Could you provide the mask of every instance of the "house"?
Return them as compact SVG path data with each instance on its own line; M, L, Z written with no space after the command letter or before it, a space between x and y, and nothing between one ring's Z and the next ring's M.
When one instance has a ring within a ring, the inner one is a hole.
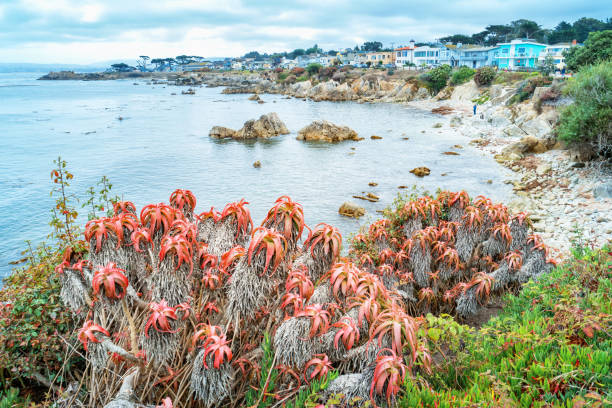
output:
M244 65L242 60L240 59L234 59L231 64L231 69L234 70L242 70L244 69Z
M499 68L513 70L537 67L540 54L546 49L547 45L538 43L530 39L515 39L508 43L498 43L497 46L498 50L495 59Z
M408 46L405 46L394 49L395 55L395 65L398 67L408 66L413 64L415 44L414 40L411 40Z
M377 52L367 52L365 55L366 64L369 62L371 66L382 65L395 64L395 52L391 51L381 51Z
M496 49L499 47L475 47L471 48L463 48L459 53L459 66L465 66L476 69L485 66L489 65L493 65L494 55L491 51Z
M436 47L426 46L422 46L414 48L414 54L413 63L418 67L426 66L430 67L439 65L440 52L440 48Z
M210 68L211 64L211 63L207 61L202 61L204 62L193 62L179 67L185 72L202 70Z
M552 45L547 46L545 50L540 54L539 59L539 63L543 63L546 57L552 57L554 62L556 70L561 70L566 67L565 60L563 53L567 50L574 46L578 45L575 40L571 43L560 43Z

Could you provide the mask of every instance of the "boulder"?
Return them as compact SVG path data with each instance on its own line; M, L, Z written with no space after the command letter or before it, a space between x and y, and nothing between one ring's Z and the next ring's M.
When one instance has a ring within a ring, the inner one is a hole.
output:
M424 100L430 98L430 93L426 88L422 87L417 90L413 97L413 100Z
M609 182L605 182L598 185L593 189L593 193L594 197L599 199L604 198L612 198L612 181L607 181Z
M289 131L285 125L280 119L277 114L273 112L262 116L257 120L250 120L246 122L240 130L236 131L235 130L220 126L214 126L209 133L209 137L224 139L222 138L245 139L264 139L284 134L288 134Z
M258 168L262 167L261 166L261 162L258 160L259 161L255 161L253 164L253 167Z
M344 202L339 209L339 214L349 217L358 218L364 215L365 215L365 209L352 202Z
M309 125L301 129L298 133L297 140L333 142L337 142L347 140L358 140L358 136L355 131L346 126L339 126L324 120L318 120L313 122Z
M235 138L237 134L238 133L234 130L226 127L220 126L215 126L210 130L209 135L211 137L220 139L229 138Z
M421 166L413 169L409 172L419 177L423 177L429 175L430 173L430 169L424 166Z
M373 135L369 138L373 140L378 140L383 139L383 137L375 135Z
M259 101L260 99L259 95L258 94L255 94L251 95L248 99L248 100L255 101Z
M544 175L548 173L552 170L552 167L550 163L541 163L536 169L536 173L539 175Z
M452 101L469 102L471 103L472 100L480 96L480 91L474 80L471 80L466 83L455 87L450 98Z
M246 139L261 138L268 138L289 133L289 131L285 125L280 119L276 113L273 112L262 116L257 120L248 120L238 132L238 138Z
M502 131L506 136L513 137L522 137L526 135L526 132L521 129L516 125L512 124L508 126Z

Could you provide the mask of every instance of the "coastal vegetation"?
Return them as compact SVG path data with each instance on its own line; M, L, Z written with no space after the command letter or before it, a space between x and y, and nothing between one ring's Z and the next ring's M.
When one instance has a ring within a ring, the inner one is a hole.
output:
M130 202L116 202L111 215L93 219L86 224L84 243L71 215L55 225L66 249L45 260L40 275L45 278L28 286L46 290L44 311L15 308L20 303L38 304L21 292L14 292L19 280L10 280L2 293L11 305L3 317L2 336L15 336L18 324L46 313L64 318L64 325L47 323L30 337L36 340L51 326L50 341L21 344L22 349L8 349L11 355L35 352L22 347L41 347L54 354L33 362L41 376L6 369L5 382L16 385L21 377L32 383L48 383L48 401L59 399L99 406L112 402L120 388L144 403L158 404L169 397L177 407L244 400L262 407L279 401L356 398L380 405L393 401L400 403L413 376L427 376L437 359L436 320L419 317L429 313L442 319L449 313L461 322L472 323L505 293L516 293L523 283L552 269L545 245L529 232L529 220L522 214L511 217L504 206L482 197L473 200L463 192L403 197L366 231L352 238L347 258L340 257L342 238L334 227L320 223L301 241L305 227L302 207L285 196L278 199L259 228L253 226L246 202L229 203L220 213L213 209L197 214L195 197L187 190L176 190L169 203L144 206L139 216ZM63 193L58 198L72 215L66 165L62 164L52 175ZM74 379L80 386L58 396L59 388L68 386ZM346 382L352 374L362 378L350 387Z
M558 130L558 135L561 140L571 143L592 145L595 151L605 157L610 157L612 153L612 129L610 125L612 121L612 59L595 65L583 67L569 83L565 89L566 94L573 98L574 103L563 110Z

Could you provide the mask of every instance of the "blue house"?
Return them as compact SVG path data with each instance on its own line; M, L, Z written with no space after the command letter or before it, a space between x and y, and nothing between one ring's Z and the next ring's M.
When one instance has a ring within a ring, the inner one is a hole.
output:
M538 43L529 39L517 39L507 43L502 43L498 44L494 54L494 61L497 61L497 66L501 69L505 69L514 70L522 68L536 68L538 61L541 52L546 49L547 45Z

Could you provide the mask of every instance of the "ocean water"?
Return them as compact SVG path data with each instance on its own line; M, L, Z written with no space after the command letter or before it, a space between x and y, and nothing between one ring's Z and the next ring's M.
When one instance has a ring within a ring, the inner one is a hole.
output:
M469 139L452 135L431 127L441 118L428 112L396 104L372 104L313 102L276 95L263 95L264 105L248 100L249 95L223 95L220 88L197 88L196 95L180 95L181 88L130 80L86 82L80 81L36 81L37 74L0 74L0 277L11 272L9 262L20 258L26 241L41 242L48 235L53 199L49 195L52 185L50 174L53 159L61 155L74 175L71 192L83 201L88 187L96 184L104 174L111 180L114 193L134 202L139 209L145 204L166 201L174 189L191 189L197 198L197 213L244 198L249 202L254 224L259 224L278 196L286 195L303 204L307 225L326 222L339 227L345 238L376 217L376 212L391 204L403 185L417 185L432 191L438 189L465 190L474 195L483 194L497 200L506 200L512 191L500 181L507 172L490 157L468 145ZM216 141L207 136L211 127L217 125L239 129L245 121L270 112L277 112L292 133L264 142ZM316 119L324 119L354 128L365 141L334 144L305 143L295 139L298 130ZM345 201L353 201L366 208L367 216L357 220L338 216L338 208ZM416 166L428 166L432 171L430 176L418 178L408 172ZM369 191L381 197L375 204L351 197ZM459 156L442 155L456 144L464 145ZM383 140L369 140L371 135L383 136ZM257 159L261 162L261 169L252 166ZM82 209L82 224L88 210ZM377 182L379 186L369 187L368 182Z

